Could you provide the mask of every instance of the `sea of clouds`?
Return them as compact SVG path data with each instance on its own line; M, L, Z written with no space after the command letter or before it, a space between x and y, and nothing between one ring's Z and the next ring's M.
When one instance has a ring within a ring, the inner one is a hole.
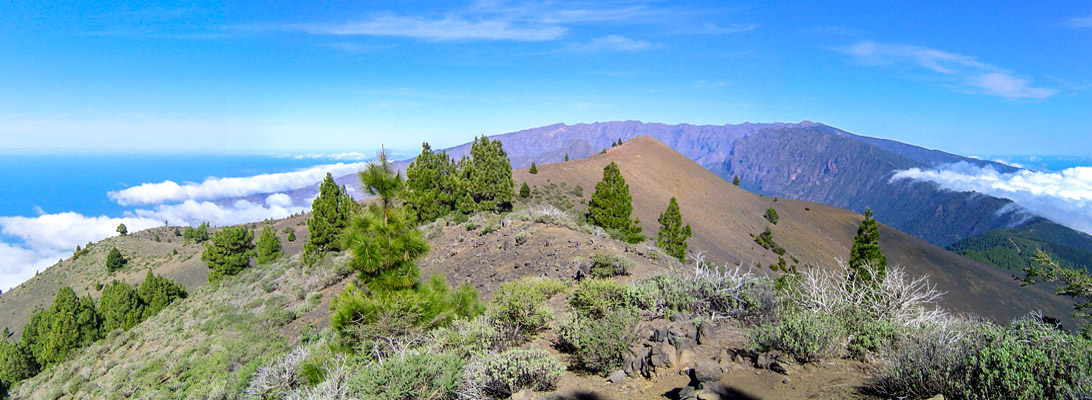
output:
M896 172L891 181L909 179L934 182L947 189L957 191L974 191L997 197L1010 199L1024 209L1076 230L1092 234L1092 167L1074 167L1052 172L1043 172L1024 169L1009 173L1002 173L989 166L982 167L962 162L931 169L913 168Z
M225 226L285 217L297 213L309 211L312 199L295 201L284 192L317 185L329 172L336 177L346 175L364 169L366 162L323 165L291 172L255 175L248 177L211 177L201 182L174 182L169 180L156 183L147 183L103 194L119 205L134 207L119 217L89 216L74 212L43 214L33 217L0 217L0 233L5 239L0 245L0 289L7 290L25 281L60 260L71 256L76 246L82 246L115 235L118 224L125 224L130 232L161 226L167 223L173 226L198 224L208 222L215 226ZM245 197L252 198L257 195L263 195L260 201L242 200L230 200Z

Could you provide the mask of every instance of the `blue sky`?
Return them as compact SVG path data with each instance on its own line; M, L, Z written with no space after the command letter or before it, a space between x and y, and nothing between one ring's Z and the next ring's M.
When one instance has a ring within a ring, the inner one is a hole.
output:
M572 123L630 119L654 122L706 124L814 120L860 134L887 138L963 154L1092 154L1092 5L1084 2L918 2L719 2L701 3L647 2L578 3L485 1L453 3L328 1L263 2L170 1L126 4L8 0L0 4L0 148L11 150L208 151L327 150L387 147L414 148L426 140L438 146L457 145L479 134L497 134L559 122Z

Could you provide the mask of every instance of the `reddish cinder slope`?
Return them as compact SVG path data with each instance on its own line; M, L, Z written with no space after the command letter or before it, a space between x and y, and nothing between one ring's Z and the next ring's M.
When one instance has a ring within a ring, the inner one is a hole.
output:
M689 243L691 251L702 251L708 260L720 264L743 264L770 273L769 265L777 262L777 255L757 245L749 234L758 234L770 226L775 241L787 250L785 258L789 265L793 265L792 256L799 260L800 267L811 264L827 268L835 268L838 259L846 259L857 227L864 216L847 210L809 202L760 196L733 185L660 142L648 137L639 137L597 155L584 159L538 166L539 174L529 174L525 168L514 173L517 187L523 182L536 186L564 182L571 186L583 186L585 198L589 200L606 164L617 162L630 189L634 206L634 216L643 222L645 236L654 241L659 227L657 219L672 197L677 197L685 222L691 225L694 236ZM948 292L941 304L950 310L981 315L1005 322L1033 310L1042 310L1049 315L1070 321L1071 303L1038 288L1021 288L1008 273L965 258L881 224L881 246L891 265L902 265L913 275L928 275L940 289ZM762 216L771 207L777 210L781 220L775 225L768 222Z

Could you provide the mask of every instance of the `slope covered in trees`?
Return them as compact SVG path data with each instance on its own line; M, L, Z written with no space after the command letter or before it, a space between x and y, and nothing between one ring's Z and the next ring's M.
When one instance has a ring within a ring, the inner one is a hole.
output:
M950 244L946 248L965 257L1013 271L1020 271L1034 262L1036 250L1042 250L1051 255L1054 262L1065 268L1089 268L1088 260L1092 260L1092 245L1085 241L1086 235L1046 221L1040 221L1022 227L1009 229L997 229Z

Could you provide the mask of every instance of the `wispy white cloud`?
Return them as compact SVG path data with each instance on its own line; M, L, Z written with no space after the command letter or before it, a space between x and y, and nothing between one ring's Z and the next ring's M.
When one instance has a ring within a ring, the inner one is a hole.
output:
M1075 167L1056 172L1041 172L1022 170L1010 173L1001 173L991 167L981 167L963 162L928 170L914 168L896 172L892 180L909 179L934 182L947 189L957 191L974 191L1012 200L1025 209L1074 229L1092 234L1092 167Z
M1030 98L1041 99L1049 97L1055 94L1056 90L1052 89L1042 88L1032 86L1031 81L1027 79L1020 78L1004 72L994 72L979 75L970 79L969 83L972 87L976 87L981 89L988 94L1009 99Z
M718 25L714 23L707 23L700 25L701 29L697 30L696 33L707 34L730 34L746 32L754 30L758 28L758 24L731 24L724 26Z
M1090 16L1084 17L1072 18L1067 21L1066 26L1073 28L1092 28L1092 15L1088 15Z
M700 89L717 89L725 87L732 85L731 81L716 81L698 80L693 85L694 87Z
M989 95L1011 100L1028 98L1043 99L1055 95L1058 90L1035 86L1029 78L1022 77L1009 70L982 62L973 57L919 46L876 43L872 41L864 41L838 50L867 65L873 66L917 69L926 71L934 78L965 92Z
M157 183L148 183L118 191L110 191L107 197L122 205L144 205L170 202L213 200L258 194L278 192L305 187L320 182L328 172L336 177L346 175L363 169L368 163L337 164L320 166L292 172L259 175L247 177L221 178L211 177L200 183L185 182L181 184L169 180Z
M567 50L579 52L637 52L652 49L655 45L649 42L632 39L621 35L609 35L607 36L595 38L585 43L575 43L569 46Z
M279 23L236 27L241 31L261 31L274 30L305 33L314 35L394 37L438 41L495 41L540 42L556 41L567 37L579 26L599 24L612 26L631 25L665 26L677 32L680 25L689 33L695 27L701 28L699 33L733 33L756 29L756 24L732 24L724 26L694 20L695 16L683 11L653 8L647 5L634 5L617 7L603 6L569 6L546 2L477 1L468 7L451 11L438 15L421 15L387 12L377 12L357 19L340 21L321 21L305 23ZM359 46L337 45L351 51Z
M352 35L404 37L435 40L500 40L533 42L555 40L566 34L567 28L555 25L531 25L500 19L470 20L460 16L450 15L437 19L391 15L380 15L361 20L339 23L298 24L290 27L296 30L318 35Z

